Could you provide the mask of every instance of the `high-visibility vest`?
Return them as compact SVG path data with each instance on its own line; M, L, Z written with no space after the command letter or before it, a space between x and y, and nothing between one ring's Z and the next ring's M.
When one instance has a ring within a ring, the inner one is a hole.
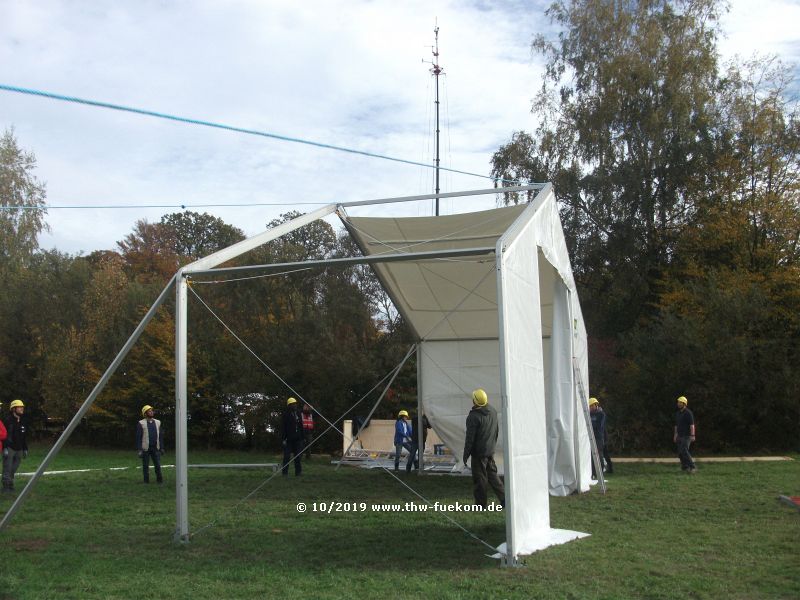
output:
M149 439L148 420L145 418L138 422L142 428L143 433L142 438L142 445L141 449L146 452L149 448ZM156 432L156 448L160 451L160 428L161 422L157 419L153 419L155 424Z
M309 412L309 413L302 412L302 416L303 430L314 430L313 414Z

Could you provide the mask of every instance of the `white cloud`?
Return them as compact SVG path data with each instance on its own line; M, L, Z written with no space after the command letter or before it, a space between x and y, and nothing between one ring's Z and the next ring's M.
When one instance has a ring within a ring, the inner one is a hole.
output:
M33 3L13 2L0 5L4 34L0 40L2 83L110 102L360 149L413 160L431 161L431 83L428 71L435 19L439 19L441 60L447 74L442 82L442 165L488 175L490 154L516 130L533 128L529 102L539 85L540 73L529 52L533 35L547 27L542 2L341 0L294 3L261 0L173 2L152 0L124 3L108 0L82 3L53 0ZM38 176L47 183L51 204L189 204L355 200L431 192L432 175L427 169L119 112L0 92L0 128L15 126L20 145L35 152L39 161ZM72 211L52 209L47 217L53 233L41 236L42 245L72 252L111 248L130 231L136 219L158 220L166 209ZM736 2L724 26L730 32L725 53L766 47L790 57L796 49L797 2L768 0L755 12ZM289 206L206 209L250 235ZM442 173L443 191L490 187L488 180ZM465 207L490 207L494 198L464 202Z

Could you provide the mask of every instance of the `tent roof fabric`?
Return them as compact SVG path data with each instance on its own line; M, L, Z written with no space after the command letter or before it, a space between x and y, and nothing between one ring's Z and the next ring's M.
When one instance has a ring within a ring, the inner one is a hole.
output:
M437 259L377 264L373 267L396 307L419 339L425 340L498 339L497 284L493 274L496 267L495 256L488 255L454 259ZM472 248L494 248L498 240L525 209L525 204L473 213L433 217L382 218L342 216L344 223L365 255L402 253Z

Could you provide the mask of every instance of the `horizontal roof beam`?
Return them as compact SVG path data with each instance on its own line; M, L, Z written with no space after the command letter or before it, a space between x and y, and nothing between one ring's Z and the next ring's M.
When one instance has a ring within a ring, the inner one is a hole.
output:
M546 183L536 183L526 186L516 186L500 188L494 188L475 190L434 194L376 199L371 200L342 202L337 206L346 207L366 206L368 205L392 203L416 201L436 199L453 198L468 196L491 194L493 193L497 194L524 191L540 190L545 187Z
M318 267L341 266L387 262L416 261L491 255L495 253L495 247L457 249L408 253L388 253L365 256L313 260L282 263L277 263L208 269L194 270L186 274L192 276L229 274L256 270L264 272L271 272L298 269L296 270Z
M335 212L336 204L330 204L314 211L300 216L280 224L261 233L220 250L212 254L187 265L182 269L184 273L202 272L228 261L295 230L327 216Z

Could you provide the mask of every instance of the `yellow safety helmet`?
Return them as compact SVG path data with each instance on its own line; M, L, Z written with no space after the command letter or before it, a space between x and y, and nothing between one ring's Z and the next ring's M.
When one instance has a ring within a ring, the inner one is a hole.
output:
M153 407L149 405L144 405L141 410L141 415L144 417L149 410L153 410Z
M677 403L682 404L685 406L688 405L688 401L686 397L685 396L681 396L677 398Z
M288 406L297 403L297 399L296 399L293 397L289 397L287 400L286 405Z
M592 406L596 404L599 404L599 401L594 397L593 397L589 399L589 406Z
M473 404L481 407L487 405L488 401L488 397L486 393L483 389L477 389L473 391L472 396Z
M409 417L409 413L405 410L400 410L398 413L398 418L403 417Z
M25 406L22 400L18 399L14 399L10 404L8 408L13 409L17 407L23 407Z

